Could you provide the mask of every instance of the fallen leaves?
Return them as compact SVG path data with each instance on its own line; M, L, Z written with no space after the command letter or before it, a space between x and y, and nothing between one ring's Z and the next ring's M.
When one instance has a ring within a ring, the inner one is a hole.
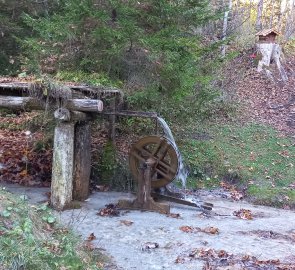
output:
M97 238L96 237L93 232L87 237L86 241L84 241L84 246L83 244L84 249L88 251L92 251L96 248L94 244L91 242L93 241Z
M235 211L234 210L233 215L241 219L247 220L251 220L253 219L253 215L251 211L252 210L245 209L241 209L237 211Z
M32 186L35 185L42 185L42 183L51 179L51 170L52 150L35 151L34 146L35 142L43 140L43 134L36 132L29 135L28 137L26 132L1 129L0 132L0 180L24 184ZM6 121L24 121L21 116L16 118L13 118ZM5 117L0 117L1 125L2 121Z
M205 262L203 269L210 270L223 270L221 269L227 270L254 269L258 269L262 270L267 269L273 269L288 270L295 269L295 264L287 264L281 263L279 259L265 260L260 260L253 256L247 255L235 255L228 252L224 250L217 250L210 248L198 248L192 250L185 254L180 255L176 258L175 263L180 264L194 260L201 260Z
M204 260L213 261L218 259L220 261L221 258L225 259L231 256L230 254L223 250L216 251L216 250L209 248L207 249L201 248L197 249L194 249L189 252L189 253L182 256L178 256L175 261L175 263L183 263L187 261L190 261L194 259L199 259Z
M184 232L186 233L190 233L194 232L194 227L188 226L181 226L179 229Z
M211 235L217 234L219 233L219 229L215 227L207 227L203 228L187 226L181 226L179 229L184 232L187 233L195 233L202 232L208 234L213 234Z
M219 229L215 227L207 227L203 229L200 231L208 234L218 234L219 233Z
M96 235L95 237L94 233L92 233L87 237L87 241L92 241L96 239Z
M144 243L141 247L141 250L144 251L151 252L151 250L153 250L157 248L159 248L159 244L155 242L148 242Z
M133 221L125 220L120 220L120 223L126 226L131 226L134 222Z
M117 205L113 204L107 204L106 206L105 204L105 208L100 209L97 214L97 215L102 216L118 216L120 215L120 211L118 210Z
M169 217L179 219L181 218L181 215L178 213L171 213L167 215Z
M230 197L235 200L238 201L238 200L242 200L244 197L244 196L243 192L239 191L235 185L232 185L226 182L222 181L221 183L220 181L220 186L225 190L229 191L230 193Z

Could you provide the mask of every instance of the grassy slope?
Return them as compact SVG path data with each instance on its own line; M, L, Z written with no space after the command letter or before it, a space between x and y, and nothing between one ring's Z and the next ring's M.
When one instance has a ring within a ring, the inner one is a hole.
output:
M189 179L189 185L192 187L213 187L219 186L220 181L225 180L242 188L246 189L246 192L250 199L258 203L279 206L289 205L295 207L295 190L290 188L294 182L295 168L295 147L293 142L289 139L280 135L272 128L257 124L250 123L244 126L231 123L225 124L218 124L196 128L190 136L196 138L188 138L179 142L184 153L186 159L191 168L191 175Z
M86 246L81 244L81 240L69 230L56 224L55 218L46 205L30 206L27 204L23 197L17 197L0 189L0 269L20 269L37 270L70 269L74 270L83 269L98 269L100 264L98 255L95 255L93 250L87 250Z

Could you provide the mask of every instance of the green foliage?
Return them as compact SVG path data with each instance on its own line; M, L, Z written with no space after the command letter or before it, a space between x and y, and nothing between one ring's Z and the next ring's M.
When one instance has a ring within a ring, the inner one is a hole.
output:
M153 86L160 89L162 94L172 95L178 98L186 96L191 92L196 82L195 78L198 71L198 63L205 48L201 43L199 36L195 34L193 30L201 26L214 17L208 6L208 1L160 1L150 0L146 2L114 0L103 3L84 0L71 0L70 3L60 2L58 11L49 17L34 16L27 14L24 18L26 23L37 33L35 39L27 38L23 43L23 48L27 51L25 65L36 70L44 70L44 65L50 66L56 71L65 69L73 71L80 70L87 73L101 74L114 80L124 81L128 84L135 79L139 84L134 88L143 87L144 88L152 82ZM145 82L140 79L143 74ZM34 69L34 62L37 66Z
M111 79L107 76L101 73L88 73L81 71L60 71L56 74L55 78L58 80L64 81L68 81L80 83L85 83L96 86L101 86L101 85L105 86L120 87L123 85L120 81L109 80Z
M0 266L6 269L49 269L73 269L77 270L88 269L98 270L95 264L95 258L90 253L86 253L79 244L80 239L67 229L65 229L56 224L56 219L45 203L37 206L30 206L21 199L1 190L0 193L1 198L0 211L1 212L0 219L0 244L1 248L0 253Z
M114 146L112 141L108 141L104 147L102 154L100 163L99 168L100 181L99 182L103 184L107 184L111 185L113 180L114 174L115 171L117 166L116 153L115 146Z
M22 58L21 53L22 55L21 41L26 38L30 38L32 33L31 29L28 25L24 24L22 17L23 13L31 14L29 15L34 16L48 16L56 7L56 5L60 0L46 1L20 0L2 0L0 7L0 71L2 75L15 75L21 72L20 59Z

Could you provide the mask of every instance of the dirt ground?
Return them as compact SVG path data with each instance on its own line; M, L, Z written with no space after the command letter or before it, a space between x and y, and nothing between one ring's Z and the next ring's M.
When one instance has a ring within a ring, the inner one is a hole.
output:
M242 269L295 269L295 216L293 211L253 205L242 201L237 202L222 198L213 192L204 194L206 201L214 204L214 208L209 214L192 207L171 204L171 216L151 212L119 210L110 208L106 210L105 205L117 203L120 198L134 199L134 195L125 193L111 192L93 193L86 202L82 202L82 209L67 210L57 214L64 225L71 227L86 240L92 232L97 238L91 242L102 252L112 258L112 263L105 264L105 269L124 269L128 270L135 269L145 270L160 269L201 269L237 270ZM45 194L48 188L28 188L15 185L6 185L6 189L14 193L27 194L31 203L38 203L47 199ZM202 198L202 194L198 194L198 198ZM244 212L240 209L250 210Z

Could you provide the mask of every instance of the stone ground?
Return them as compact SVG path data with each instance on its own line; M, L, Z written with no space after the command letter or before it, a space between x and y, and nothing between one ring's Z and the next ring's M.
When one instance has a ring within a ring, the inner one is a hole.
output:
M241 254L254 256L262 260L278 259L282 262L289 263L295 263L295 218L294 211L278 209L268 207L252 205L246 202L236 202L222 198L214 193L206 193L206 201L214 204L214 209L208 214L203 213L192 207L188 207L175 204L171 204L171 213L180 214L178 219L173 217L151 212L133 211L120 211L120 216L101 216L97 215L100 209L104 208L106 204L117 203L119 199L135 197L131 194L112 192L93 193L86 202L82 202L82 209L68 210L58 213L61 223L71 227L85 239L92 233L97 237L92 243L98 247L102 252L112 258L112 263L107 265L105 269L122 269L127 270L138 269L142 270L163 269L175 270L180 269L203 269L204 261L187 256L196 248L223 250L229 253L237 255ZM29 188L12 185L6 185L7 189L14 193L27 194L31 203L38 203L47 199L45 193L49 190L45 188ZM208 234L197 230L191 234L178 229L183 226L198 227L202 229L213 226L219 230L219 234ZM234 216L233 212L242 209L250 209L253 215L253 220L244 220ZM183 258L182 263L176 263L177 258ZM217 268L221 269L242 269L240 268ZM154 248L153 243L157 243L158 247ZM266 269L277 269L275 268L262 268Z

